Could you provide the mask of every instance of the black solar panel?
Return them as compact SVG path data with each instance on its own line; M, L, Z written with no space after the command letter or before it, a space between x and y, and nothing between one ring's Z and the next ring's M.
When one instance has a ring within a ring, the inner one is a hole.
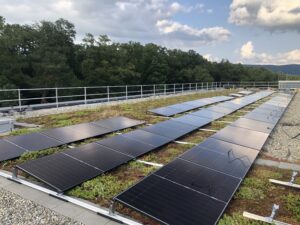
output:
M93 123L102 127L104 127L110 130L111 132L114 131L122 130L123 129L128 128L139 125L144 124L144 121L142 121L136 120L120 116L122 117L115 117L104 120L98 121Z
M215 134L211 136L213 138L229 142L235 144L243 146L260 150L263 146L268 137L268 134L237 127L231 126L227 126Z
M193 148L181 156L179 157L181 158L199 165L204 166L217 171L239 178L243 178L246 174L251 166L252 163L255 158L253 160L253 156L257 156L259 152L255 150L250 151L249 153L245 152L245 154L242 153L243 149L238 149L237 147L233 150L228 149L228 146L217 145L217 147L212 150L208 148L205 148L200 145Z
M182 159L176 159L156 172L154 173L157 175L187 187L226 202L230 200L233 194L237 188L241 181L241 179L236 178L216 171L193 163Z
M231 109L236 110L241 108L241 104L237 104L230 102L226 102L218 104L219 107L223 107Z
M149 144L143 143L142 142L124 137L124 135L119 135L109 138L107 138L97 142L98 143L122 153L130 156L135 158L136 157L140 156L154 149L155 149L155 147Z
M27 134L18 136L8 137L7 139L8 141L13 143L18 146L19 146L29 151L37 151L43 149L47 149L52 147L56 147L62 145L63 143L59 141L39 133L30 133L32 134Z
M0 161L5 161L11 159L16 158L23 154L23 153L27 151L19 147L4 140L0 140Z
M64 143L69 143L78 141L98 136L106 134L112 132L109 129L95 125L91 123L84 123L82 124L74 125L66 127L50 129L40 132L48 136L56 139Z
M164 224L181 225L204 225L215 224L227 204L195 191L156 176L157 175L151 175L127 191L118 196L114 199L124 204L148 215Z
M186 115L182 116L172 119L174 121L179 122L193 126L199 128L212 122L212 120L207 118L201 117L190 115Z
M244 128L251 130L257 131L269 134L271 132L275 125L270 123L266 123L261 121L253 120L245 118L241 118L237 120L233 123L229 125L232 126L234 126Z
M179 103L181 104L177 104L171 105L168 107L182 110L182 112L191 110L196 108L195 106L186 104L184 103Z
M274 114L275 115L269 115L257 113L255 113L251 112L247 114L243 117L246 118L250 119L264 122L269 123L271 123L275 125L278 121L280 117L279 116Z
M76 148L67 150L62 153L66 154L81 161L98 169L105 172L110 170L114 168L131 160L133 158L106 147L95 143L91 143Z
M159 115L160 115L169 117L182 112L182 110L168 107L160 107L162 108L153 109L148 111Z
M47 184L58 191L61 192L65 191L75 186L80 184L85 181L101 174L102 172L84 163L70 157L62 153L59 153L52 155L41 158L18 165L16 167L22 170Z
M215 120L220 118L226 115L226 114L213 111L205 109L201 109L201 110L191 113L191 115L202 117L209 118L207 119Z
M158 147L160 147L168 143L172 140L163 136L158 135L148 132L141 130L136 130L122 135L124 136L124 137L136 140L144 143L149 144L157 148Z
M216 106L212 106L205 109L209 110L225 114L229 114L235 111L236 110L228 108Z
M142 129L148 132L163 136L164 136L173 140L174 140L191 132L197 129L195 126L192 126L187 124L181 123L172 120L169 120L153 125L143 128Z

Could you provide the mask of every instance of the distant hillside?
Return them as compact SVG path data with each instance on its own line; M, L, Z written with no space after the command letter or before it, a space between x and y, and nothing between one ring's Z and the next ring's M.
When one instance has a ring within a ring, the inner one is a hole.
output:
M300 75L300 65L298 64L291 64L287 65L249 65L247 66L256 67L263 67L270 70L274 72L278 72L291 75Z

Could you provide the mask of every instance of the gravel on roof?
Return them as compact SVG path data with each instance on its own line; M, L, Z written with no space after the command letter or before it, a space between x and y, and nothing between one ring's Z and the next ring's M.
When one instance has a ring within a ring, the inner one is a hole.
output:
M0 188L0 224L3 225L83 225L80 223L76 222L69 218L63 216L51 210L37 204L29 200L26 200L16 194L12 193Z
M264 147L264 154L271 157L276 158L280 160L286 160L292 162L300 162L300 93L299 90L293 99L280 121L277 125L275 129L272 133Z

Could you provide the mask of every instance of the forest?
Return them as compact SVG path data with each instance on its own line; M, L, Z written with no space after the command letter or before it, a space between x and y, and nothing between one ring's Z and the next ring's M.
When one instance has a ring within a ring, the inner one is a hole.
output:
M177 49L170 49L151 43L144 45L138 42L118 43L112 42L107 35L100 35L96 37L89 33L78 43L75 43L76 30L72 23L61 18L54 22L46 21L28 25L12 24L6 23L5 18L0 17L0 89L19 88L52 87L81 86L110 85L124 85L166 83L228 81L276 81L281 75L263 68L249 67L238 64L233 64L226 60L219 62L209 62L194 50L184 51Z

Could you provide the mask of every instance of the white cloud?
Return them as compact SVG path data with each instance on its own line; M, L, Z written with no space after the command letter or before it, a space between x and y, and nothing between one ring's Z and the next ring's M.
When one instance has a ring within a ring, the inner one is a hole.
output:
M193 40L200 43L208 43L218 41L225 41L229 39L230 35L231 35L229 31L221 27L217 27L198 29L190 27L190 26L169 20L160 20L158 21L157 21L156 25L159 31L163 34L167 34L172 35L175 37L181 37L186 39Z
M243 58L249 58L253 57L254 53L253 51L254 49L253 45L251 41L248 41L248 42L244 44L241 48L240 53Z
M282 53L278 53L274 55L273 55L266 53L258 53L254 51L254 49L253 45L251 41L249 41L242 46L240 50L240 54L242 58L244 63L265 64L275 64L279 65L290 64L300 64L300 49L297 49Z
M237 25L243 25L258 26L270 30L296 30L300 33L300 0L233 0L230 9L230 13L229 22L233 23Z
M207 12L208 14L212 14L213 13L213 9L207 9Z
M218 62L221 60L217 57L212 56L214 55L207 53L209 54L204 54L203 57L209 61L212 62Z
M139 41L143 43L152 42L159 44L164 44L167 46L190 48L200 44L206 44L212 42L224 41L228 39L230 32L224 28L220 27L206 28L194 28L186 24L172 21L173 16L177 13L189 13L199 7L205 7L200 4L192 6L184 5L175 1L169 0L115 0L111 1L103 0L38 0L0 0L0 15L4 16L9 23L31 23L43 20L49 20L53 21L62 17L74 23L77 31L79 40L83 37L85 33L93 33L94 35L105 34L109 35L114 41L129 41L127 40Z

